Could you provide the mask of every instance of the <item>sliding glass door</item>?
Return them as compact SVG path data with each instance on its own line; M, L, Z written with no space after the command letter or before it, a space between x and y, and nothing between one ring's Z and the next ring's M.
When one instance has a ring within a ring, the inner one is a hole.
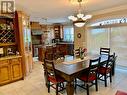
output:
M109 47L109 28L101 28L97 29L89 29L91 30L87 32L87 38L88 40L87 41L88 51L94 53L99 53L100 46L101 47Z
M111 30L111 35L110 39L111 45L110 44L111 50L111 51L115 51L118 56L117 60L117 64L123 66L127 66L127 26L122 26L118 27L112 27Z
M99 53L100 46L101 47L110 47L111 49L111 53L115 52L118 57L117 60L117 65L124 66L126 66L127 68L127 26L118 26L120 27L116 26L118 27L101 28L91 29L87 32L87 44L88 52Z

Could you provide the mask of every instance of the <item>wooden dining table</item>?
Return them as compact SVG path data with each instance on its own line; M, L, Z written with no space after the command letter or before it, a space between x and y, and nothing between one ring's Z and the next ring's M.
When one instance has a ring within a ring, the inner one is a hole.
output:
M65 61L61 63L63 64L57 64L55 65L56 73L62 77L67 81L66 88L67 95L74 95L74 82L73 82L75 78L79 77L82 73L86 73L85 72L89 66L89 60L92 59L99 57L101 57L101 63L107 60L109 58L106 56L104 56L96 54L86 54L86 57L85 55L84 59L77 58L73 56L71 57L73 58L68 58L68 60L65 56Z

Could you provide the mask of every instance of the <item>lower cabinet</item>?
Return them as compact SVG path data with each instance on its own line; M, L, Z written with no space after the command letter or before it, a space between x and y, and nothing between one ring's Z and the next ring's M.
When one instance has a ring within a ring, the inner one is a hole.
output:
M11 65L11 73L12 71L11 76L12 80L17 80L21 78L22 78L22 71L21 62L21 58L17 58L10 60L11 62L10 61Z
M21 79L23 77L22 74L22 73L21 58L11 58L13 59L0 60L0 85L3 85L17 80Z
M10 78L11 72L11 70L9 60L3 60L1 61L0 62L0 85L5 83L9 83L11 80L11 76Z

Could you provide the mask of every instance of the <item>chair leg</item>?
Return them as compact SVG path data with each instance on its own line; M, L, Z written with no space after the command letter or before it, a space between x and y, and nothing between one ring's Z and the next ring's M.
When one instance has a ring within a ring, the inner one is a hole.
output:
M98 91L98 83L97 78L95 81L96 91Z
M106 75L104 75L105 87L107 87L107 79Z
M112 81L112 72L110 72L110 84Z
M48 93L50 93L50 82L48 80L47 85L48 89Z
M99 74L98 72L97 77L99 80Z
M87 95L89 95L89 85L87 83L86 87L87 91Z
M56 86L56 95L58 95L58 87L59 83L57 83Z
M77 87L77 81L75 77L74 83L75 83L74 87L75 89L75 93L77 93L76 89Z

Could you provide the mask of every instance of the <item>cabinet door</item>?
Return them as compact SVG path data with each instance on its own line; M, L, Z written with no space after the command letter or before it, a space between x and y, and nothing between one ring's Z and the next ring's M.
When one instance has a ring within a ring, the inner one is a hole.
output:
M12 80L17 80L22 78L22 69L21 62L21 58L14 58L16 59L12 59L10 60L11 66L11 74Z
M10 75L11 73L9 60L2 60L4 61L0 61L0 85L8 83L11 81L11 76Z

